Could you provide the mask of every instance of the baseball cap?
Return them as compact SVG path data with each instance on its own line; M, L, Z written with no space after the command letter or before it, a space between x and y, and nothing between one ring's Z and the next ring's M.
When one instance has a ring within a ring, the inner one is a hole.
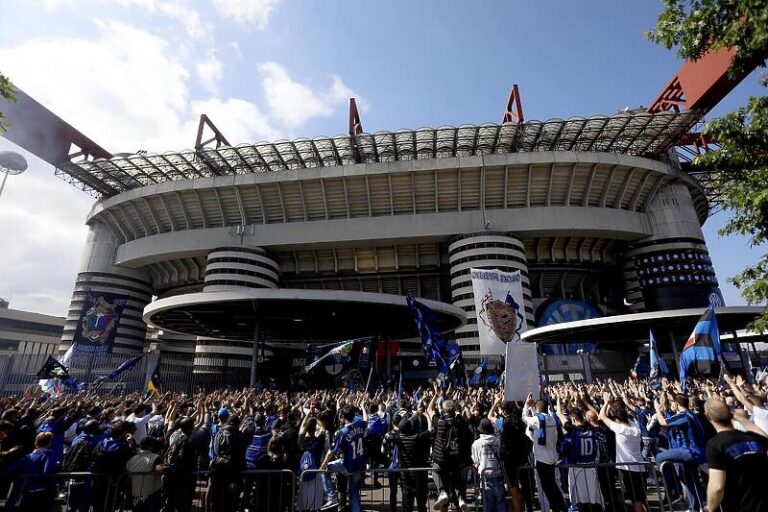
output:
M221 419L228 418L230 415L230 411L229 409L225 407L221 407L218 411L217 416Z

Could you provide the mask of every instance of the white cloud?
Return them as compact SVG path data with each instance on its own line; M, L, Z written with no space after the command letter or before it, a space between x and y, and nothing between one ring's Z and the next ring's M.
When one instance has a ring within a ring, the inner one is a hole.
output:
M326 90L314 90L309 86L293 80L284 67L274 62L268 62L260 65L259 70L264 93L271 117L287 125L295 127L303 125L310 119L317 117L327 117L333 114L336 107L346 105L349 97L356 96L353 90L342 81L340 77L334 75L331 86Z
M200 13L189 5L187 2L180 0L117 0L124 5L134 5L142 8L151 13L160 13L180 23L189 37L193 39L200 39L205 37L209 34L209 29L203 22Z
M92 203L92 198L64 182L53 177L53 170L50 166L0 137L0 150L10 150L22 152L29 162L29 168L23 175L10 177L0 200L0 239L13 242L3 244L3 263L0 267L0 297L11 300L11 307L62 316L66 314L76 274L79 270L82 252L88 229L83 223Z
M213 6L221 16L232 19L237 22L246 25L254 24L257 28L262 29L266 28L270 15L278 6L282 0L212 0Z
M223 71L223 64L214 53L210 53L206 58L197 63L196 68L198 78L207 91L214 95L217 95L219 91L219 83L221 79Z
M282 138L283 131L302 126L308 119L330 115L355 93L335 75L326 86L317 88L294 81L283 67L273 62L262 65L258 70L266 100L262 107L240 97L233 98L219 97L215 85L220 81L222 65L214 52L195 68L192 56L185 55L183 49L163 38L122 22L97 22L98 33L90 39L79 37L36 37L12 46L0 47L0 68L21 88L111 152L145 150L160 151L193 147L200 113L206 113L232 144ZM52 167L30 156L30 171L11 180L0 202L0 240L13 240L5 252L0 270L0 296L11 296L13 307L63 315L68 305L87 230L83 222L92 202L90 197L52 176ZM209 77L210 98L191 98L189 83L195 73L200 78ZM124 0L152 5L157 0ZM0 150L11 143L0 138Z
M79 129L107 148L124 150L161 148L174 139L188 100L188 71L175 58L169 45L165 40L129 25L117 22L100 22L98 39L88 40L75 38L33 39L11 48L0 49L0 68L21 88Z

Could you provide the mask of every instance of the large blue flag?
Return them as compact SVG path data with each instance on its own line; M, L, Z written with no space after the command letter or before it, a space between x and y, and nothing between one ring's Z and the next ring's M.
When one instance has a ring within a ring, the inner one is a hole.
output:
M685 387L688 373L692 368L700 375L712 375L714 364L719 360L721 352L719 331L714 310L714 306L710 305L701 316L685 345L680 356L679 366L681 382Z
M651 329L649 332L649 352L650 370L648 379L652 388L657 389L661 386L661 378L669 374L669 371L665 360L659 355L655 338L655 337Z
M108 378L113 381L118 379L122 374L134 368L144 356L143 353L139 355L126 361L119 366L113 371L109 374Z
M456 344L451 344L445 336L437 326L437 320L433 311L427 306L417 301L412 293L408 293L407 298L407 302L416 323L417 329L422 340L422 348L425 355L430 361L434 361L437 365L439 373L444 374L448 374L452 366L458 359L461 354L460 347Z

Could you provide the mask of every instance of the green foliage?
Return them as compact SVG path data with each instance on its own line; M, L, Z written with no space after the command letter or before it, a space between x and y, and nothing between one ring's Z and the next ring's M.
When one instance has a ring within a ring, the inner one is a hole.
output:
M15 88L7 77L0 72L0 95L4 100L9 101L15 101ZM7 130L7 124L5 121L1 111L0 112L0 133L1 135L6 128Z
M706 126L705 134L718 141L719 148L696 159L694 163L713 174L717 188L721 190L723 205L733 215L721 231L721 235L739 234L748 238L751 247L757 247L768 243L768 96L750 98L748 105L711 122ZM749 303L764 303L768 298L768 254L764 254L756 265L747 268L730 280L741 290L744 297ZM752 324L752 328L761 332L768 330L768 312Z
M710 172L714 179L713 185L719 190L723 207L733 215L719 235L739 234L748 238L750 247L755 248L768 243L768 95L750 97L747 106L708 123L703 131L720 146L696 159L694 164ZM732 73L748 72L756 66L764 66L768 50L768 0L662 0L665 10L658 16L656 30L647 34L649 39L670 49L677 47L678 56L695 61L709 51L724 48L735 48L736 52L731 69ZM741 291L744 298L751 304L768 303L768 254L764 254L756 264L746 268L731 280ZM747 327L761 333L768 331L768 309ZM762 84L768 87L768 80L763 76Z
M768 0L661 0L666 8L658 17L655 31L648 32L646 36L652 41L669 49L676 47L678 55L686 59L696 60L710 50L717 50L723 48L737 48L732 71L751 70L754 65L763 65L768 47Z

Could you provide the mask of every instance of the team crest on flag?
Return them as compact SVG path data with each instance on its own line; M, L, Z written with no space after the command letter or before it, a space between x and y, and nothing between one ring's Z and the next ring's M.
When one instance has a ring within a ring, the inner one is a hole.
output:
M504 343L508 343L512 341L519 335L520 325L518 321L519 311L519 306L508 293L505 302L495 299L490 290L482 301L483 309L477 314L480 318Z
M505 354L505 344L520 342L522 333L527 327L523 307L522 274L518 271L510 273L497 270L478 269L472 268L470 272L472 282L481 355Z

